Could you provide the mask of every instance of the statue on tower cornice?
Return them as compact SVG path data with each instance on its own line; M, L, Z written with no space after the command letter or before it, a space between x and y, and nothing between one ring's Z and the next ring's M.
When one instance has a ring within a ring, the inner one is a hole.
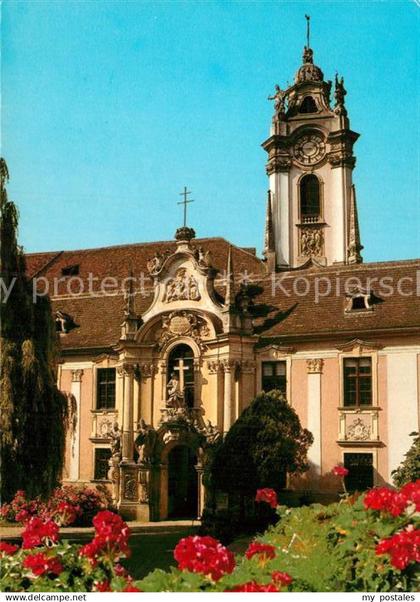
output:
M275 91L273 95L268 97L268 100L275 100L274 105L275 111L277 115L284 114L286 110L285 102L287 95L287 91L281 89L277 83L275 86Z
M335 88L334 97L336 102L335 103L334 111L336 114L345 116L347 115L347 111L345 107L345 97L347 92L344 86L344 79L342 76L339 80L337 72L335 78Z

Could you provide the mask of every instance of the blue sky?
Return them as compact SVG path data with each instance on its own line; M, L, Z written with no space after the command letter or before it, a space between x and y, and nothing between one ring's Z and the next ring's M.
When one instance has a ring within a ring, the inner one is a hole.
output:
M199 236L223 236L240 245L262 247L266 193L265 154L259 145L268 135L273 106L266 100L277 82L283 88L298 68L305 39L305 12L312 15L312 44L316 62L331 80L336 70L344 74L351 127L362 135L355 147L358 160L354 176L357 189L365 261L418 257L420 246L418 159L418 66L419 6L409 0L396 2L263 2L218 1L198 2L16 1L2 0L2 150L11 171L10 195L20 207L20 241L27 251L54 250L171 239L183 219L178 194L185 184L194 192L189 221Z

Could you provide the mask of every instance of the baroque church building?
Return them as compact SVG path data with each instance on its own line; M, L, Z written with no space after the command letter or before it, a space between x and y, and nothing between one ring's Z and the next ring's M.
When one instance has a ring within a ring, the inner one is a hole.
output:
M310 469L304 475L289 478L288 487L319 499L337 492L341 485L330 471L339 462L351 470L346 485L353 490L392 482L391 474L411 445L410 433L419 429L420 349L420 304L416 286L420 265L418 260L363 264L353 174L355 159L353 148L359 135L350 128L343 79L336 76L334 88L314 63L312 49L304 47L303 62L288 90L274 89L274 112L269 136L262 145L267 154L268 193L266 215L264 258L257 257L254 249L240 248L221 238L199 239L187 224L177 230L174 240L93 249L27 254L28 272L37 281L39 293L49 290L62 347L57 383L73 403L73 421L68 437L64 481L71 483L107 483L119 508L128 517L149 520L201 516L204 496L202 475L205 447L221 437L260 391L281 390L315 440L309 450Z

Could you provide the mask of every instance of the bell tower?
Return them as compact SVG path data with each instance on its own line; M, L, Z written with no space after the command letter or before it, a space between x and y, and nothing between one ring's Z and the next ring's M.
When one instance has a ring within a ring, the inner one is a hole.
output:
M276 267L280 269L296 268L310 262L321 265L357 263L362 261L355 192L352 177L355 161L353 146L360 135L351 130L345 103L344 79L335 75L334 101L331 100L332 81L325 81L322 70L314 64L313 52L309 44L309 17L308 22L307 43L303 51L303 63L297 71L293 85L283 91L277 84L274 94L268 98L274 101L274 113L269 137L262 145L268 155L266 169L269 181L264 255L269 269Z

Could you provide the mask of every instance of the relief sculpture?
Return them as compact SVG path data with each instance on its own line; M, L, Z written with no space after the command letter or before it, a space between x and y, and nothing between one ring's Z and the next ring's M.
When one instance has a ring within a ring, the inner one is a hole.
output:
M310 257L311 256L321 256L323 253L323 234L321 228L303 228L301 235L301 255Z
M175 278L170 279L167 283L164 300L168 303L181 300L191 300L196 301L200 300L200 294L198 288L198 284L194 276L188 274L186 268L179 268L176 273Z

